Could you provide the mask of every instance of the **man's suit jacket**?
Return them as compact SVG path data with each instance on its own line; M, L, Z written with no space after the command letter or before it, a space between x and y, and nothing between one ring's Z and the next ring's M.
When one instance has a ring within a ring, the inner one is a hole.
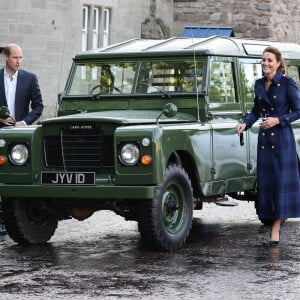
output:
M27 125L31 124L35 121L41 116L43 109L43 103L41 94L40 89L36 75L21 69L19 69L17 78L17 82L15 100L15 121L25 121ZM4 75L4 71L3 67L0 71L0 106L7 106L7 102L5 94Z

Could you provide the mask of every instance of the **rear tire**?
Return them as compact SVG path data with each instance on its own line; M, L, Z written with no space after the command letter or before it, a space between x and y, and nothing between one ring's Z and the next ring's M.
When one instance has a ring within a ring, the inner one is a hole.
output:
M265 219L260 219L259 217L259 219L263 225L264 223L265 226L269 226L273 225L274 220L273 222L273 220Z
M32 244L45 243L53 236L58 224L58 219L41 209L42 205L42 200L38 199L9 198L3 198L2 203L3 217L8 235L16 242L20 244Z
M193 216L193 193L190 179L185 171L182 167L173 164L167 167L164 179L162 183L157 186L157 198L152 200L143 200L140 209L138 225L141 236L148 246L155 249L171 251L177 250L183 246L189 234L191 228Z
M273 224L273 220L266 219L260 218L259 219L258 208L258 198L257 183L255 183L254 192L254 204L257 216L261 223L265 225L265 226L269 226Z

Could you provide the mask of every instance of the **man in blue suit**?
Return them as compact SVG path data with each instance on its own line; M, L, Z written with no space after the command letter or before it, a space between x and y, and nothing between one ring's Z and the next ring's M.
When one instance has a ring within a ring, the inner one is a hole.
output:
M23 57L22 50L20 46L16 44L8 44L3 51L5 62L5 67L0 70L0 107L4 106L8 107L11 116L4 119L0 118L0 125L5 126L11 125L22 126L30 125L41 116L43 109L43 103L39 85L36 75L27 71L20 69ZM1 213L1 201L0 203L0 233L5 231L2 220Z
M23 57L21 48L16 44L9 44L4 49L5 67L0 70L0 106L8 106L12 118L0 119L0 122L6 125L10 125L15 120L17 126L30 125L39 118L43 110L43 103L39 85L36 75L27 71L20 69Z

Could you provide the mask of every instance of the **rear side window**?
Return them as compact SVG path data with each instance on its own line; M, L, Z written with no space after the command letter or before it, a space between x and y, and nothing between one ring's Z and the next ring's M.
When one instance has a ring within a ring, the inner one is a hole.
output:
M246 102L251 102L251 104L253 103L254 95L254 86L255 82L257 79L262 77L262 71L261 64L259 63L241 63L241 80L243 92L246 98Z
M142 62L140 65L140 69L137 84L136 93L156 93L160 91L184 93L193 93L202 90L203 72L203 61L187 61L189 60L172 61L162 60L158 62Z
M300 84L299 71L300 67L295 65L291 65L287 67L287 74L294 79L298 87L299 90L300 88Z
M211 61L210 72L210 79L208 92L209 98L210 103L236 103L236 98L234 85L233 66L232 62L216 61Z

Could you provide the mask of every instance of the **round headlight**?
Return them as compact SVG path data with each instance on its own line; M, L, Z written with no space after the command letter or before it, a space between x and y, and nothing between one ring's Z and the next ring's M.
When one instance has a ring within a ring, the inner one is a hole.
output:
M134 144L126 144L121 147L119 156L122 163L129 166L136 165L139 160L139 151L138 147Z
M17 165L23 165L28 161L29 153L27 146L23 144L18 144L14 146L13 146L10 152L10 160L12 164Z

